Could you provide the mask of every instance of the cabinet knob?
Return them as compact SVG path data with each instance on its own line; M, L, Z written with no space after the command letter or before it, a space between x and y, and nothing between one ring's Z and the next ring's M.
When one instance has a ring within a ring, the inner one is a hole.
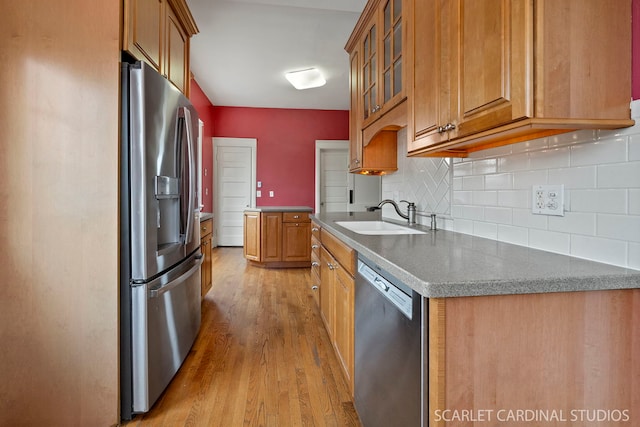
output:
M311 267L315 267L319 266L319 263L314 261L311 265L313 266Z
M293 218L295 219L297 219L301 216L297 215L294 215Z
M456 126L452 123L447 123L447 124L443 126L439 126L437 129L438 132L441 133L447 132L452 130L456 129Z
M315 291L316 290L318 290L318 286L316 285L312 286L311 289Z
M311 248L314 249L318 249L318 245L312 245Z
M312 230L314 232L316 232L320 230L316 227L313 227Z

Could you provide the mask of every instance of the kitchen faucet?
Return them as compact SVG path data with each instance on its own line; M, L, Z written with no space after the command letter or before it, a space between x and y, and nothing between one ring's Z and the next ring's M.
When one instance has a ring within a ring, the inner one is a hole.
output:
M403 213L396 202L390 199L383 200L376 206L367 207L367 211L374 211L378 209L381 209L383 205L388 204L392 204L396 211L398 215L407 220L410 225L416 224L416 208L415 203L404 200L399 201L402 202L406 202L408 205L406 214Z

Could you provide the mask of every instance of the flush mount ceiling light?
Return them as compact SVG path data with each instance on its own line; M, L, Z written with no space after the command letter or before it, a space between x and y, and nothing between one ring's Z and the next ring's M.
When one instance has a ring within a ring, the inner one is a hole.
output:
M319 70L315 68L310 68L308 69L290 72L285 73L285 76L290 83L297 89L300 90L318 87L322 86L327 82Z

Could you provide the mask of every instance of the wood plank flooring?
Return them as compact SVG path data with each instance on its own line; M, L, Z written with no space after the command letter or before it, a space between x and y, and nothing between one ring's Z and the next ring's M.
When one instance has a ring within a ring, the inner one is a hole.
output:
M214 248L213 253L213 286L202 304L203 313L201 331L182 367L150 412L138 416L124 425L128 427L232 426L360 426L351 396L311 293L309 269L265 269L248 265L242 255L242 248Z

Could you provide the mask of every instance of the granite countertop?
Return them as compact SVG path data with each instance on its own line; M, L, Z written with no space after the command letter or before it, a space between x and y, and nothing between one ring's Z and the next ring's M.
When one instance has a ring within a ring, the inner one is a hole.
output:
M417 225L413 227L426 232L422 234L392 235L365 235L356 233L338 225L334 221L365 220L381 220L380 212L348 212L311 215L317 222L360 254L391 274L425 297L448 297L517 294L640 288L640 271L610 265L445 230L430 231L428 227ZM385 220L406 226L408 224L400 222Z
M246 207L245 211L256 212L309 212L309 213L313 212L313 208L306 206L261 206L263 207L247 208Z

